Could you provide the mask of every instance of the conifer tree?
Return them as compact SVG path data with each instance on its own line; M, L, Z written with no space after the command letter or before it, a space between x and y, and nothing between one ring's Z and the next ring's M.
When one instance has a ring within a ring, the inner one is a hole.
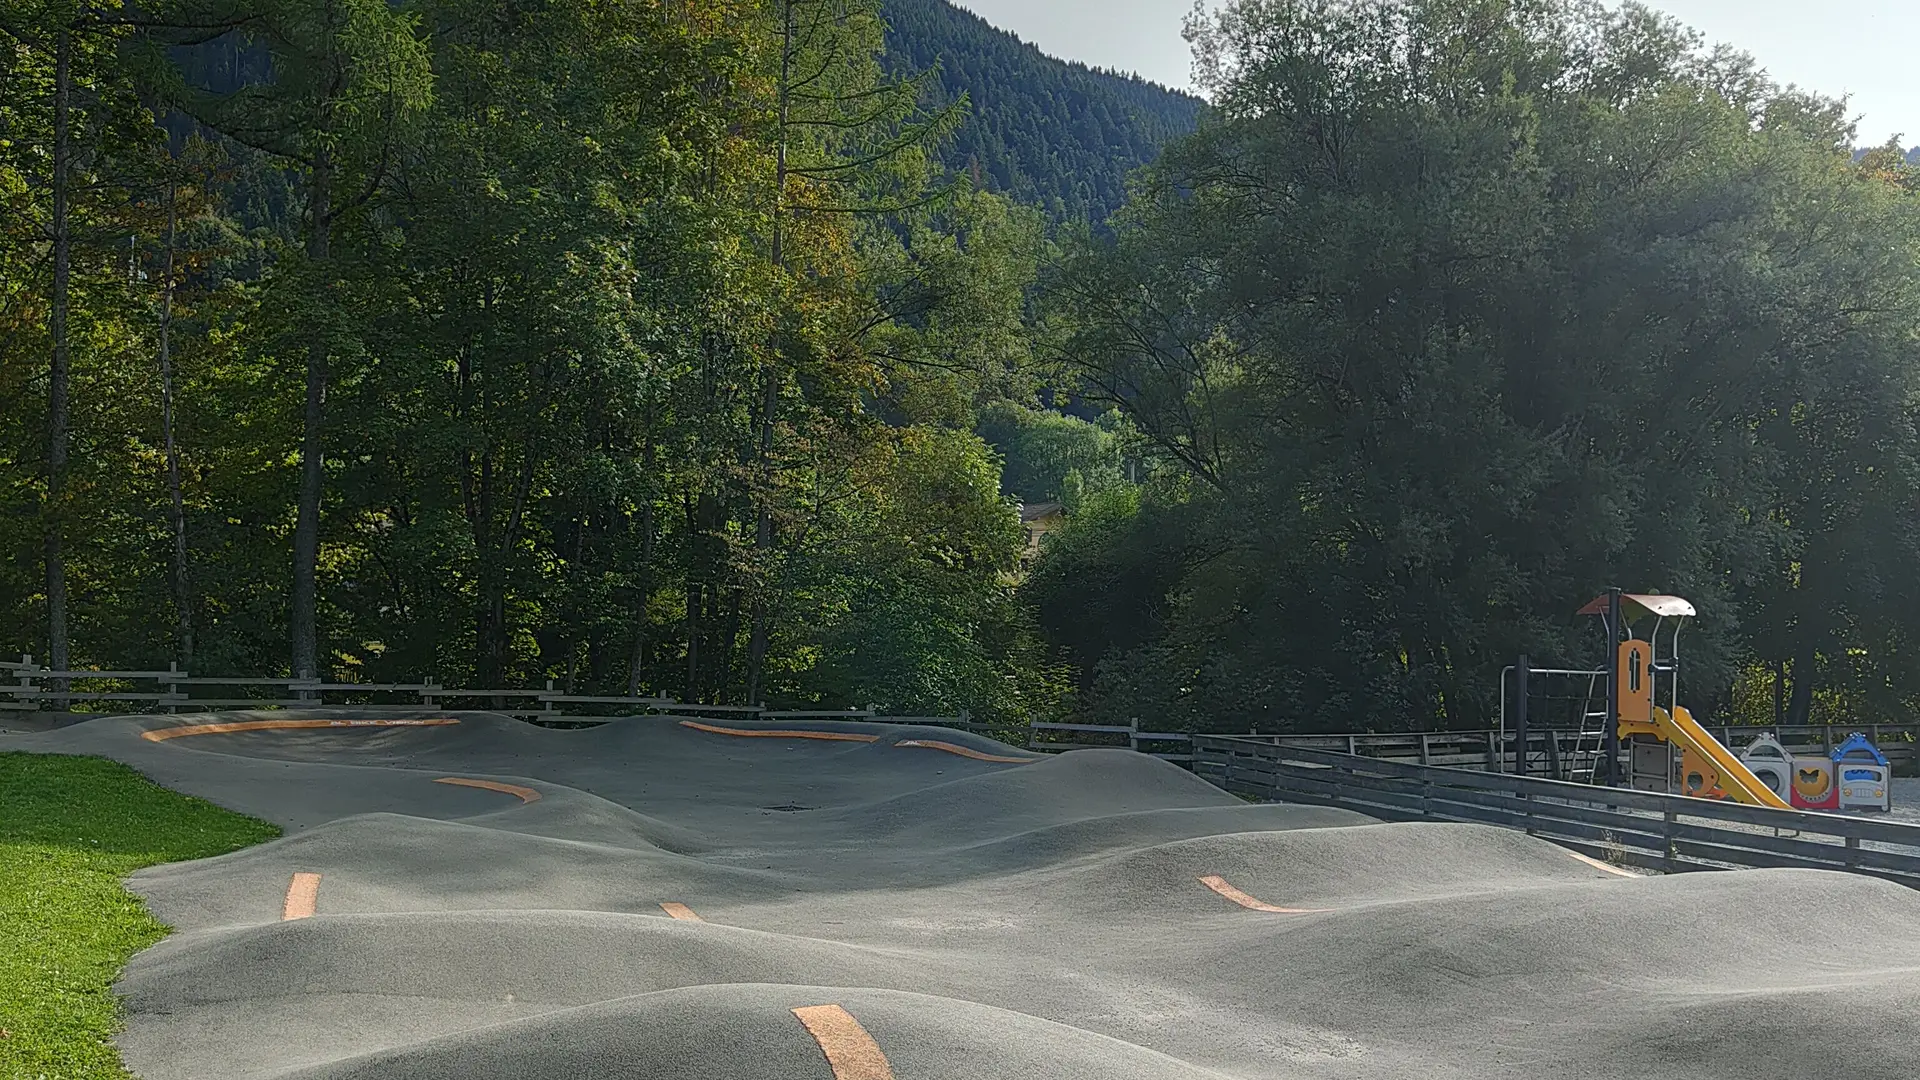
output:
M388 179L397 144L411 118L431 100L431 72L411 15L381 0L177 0L151 15L157 38L174 41L200 41L224 32L264 45L272 61L272 80L217 95L177 80L168 88L173 103L227 138L271 155L297 172L306 196L303 265L277 282L297 294L289 299L305 342L305 386L290 595L290 668L296 677L317 677L323 670L318 634L318 564L325 485L326 411L330 366L341 330L335 306L334 238L341 219L366 204Z

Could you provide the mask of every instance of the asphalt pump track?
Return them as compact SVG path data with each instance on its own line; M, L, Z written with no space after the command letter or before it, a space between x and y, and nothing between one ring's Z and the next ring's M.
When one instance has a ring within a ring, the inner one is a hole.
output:
M1630 877L1513 830L1445 823L1383 823L1335 808L1247 804L1164 762L1120 750L1039 758L954 731L875 725L762 724L637 717L583 730L549 730L485 712L376 724L344 714L274 713L108 718L0 739L0 749L106 755L165 785L283 825L285 838L227 856L141 871L129 883L177 933L133 959L119 984L129 1022L119 1041L128 1065L145 1080L1200 1080L1204 1078L1901 1078L1920 1076L1920 893L1862 875L1791 870Z

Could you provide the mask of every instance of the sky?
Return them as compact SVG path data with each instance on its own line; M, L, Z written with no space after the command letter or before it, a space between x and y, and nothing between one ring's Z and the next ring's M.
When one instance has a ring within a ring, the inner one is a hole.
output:
M1859 124L1859 145L1876 145L1901 132L1904 146L1920 145L1920 81L1910 74L1911 57L1920 45L1920 3L1915 0L1655 0L1650 4L1702 32L1709 42L1726 42L1752 54L1777 79L1832 96L1847 95ZM1193 0L956 0L961 5L1056 56L1140 74L1152 80L1183 88L1190 86L1190 56L1179 31Z

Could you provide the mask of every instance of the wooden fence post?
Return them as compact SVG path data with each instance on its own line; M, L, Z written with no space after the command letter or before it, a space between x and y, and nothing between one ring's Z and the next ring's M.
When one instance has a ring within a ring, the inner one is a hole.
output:
M1422 732L1419 736L1419 763L1424 766L1430 765L1431 753L1430 736Z

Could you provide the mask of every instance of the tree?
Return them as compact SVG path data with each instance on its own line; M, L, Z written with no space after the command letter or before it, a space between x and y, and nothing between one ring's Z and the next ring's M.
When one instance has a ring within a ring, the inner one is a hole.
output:
M1915 324L1913 200L1852 162L1842 115L1832 104L1772 88L1742 55L1701 52L1696 36L1632 3L1616 11L1563 0L1314 0L1277 4L1248 0L1190 27L1216 117L1148 174L1115 239L1068 263L1053 286L1057 308L1079 322L1066 354L1093 396L1125 412L1181 480L1150 486L1146 498L1183 522L1190 541L1148 629L1120 628L1100 654L1107 695L1159 706L1193 724L1479 726L1491 716L1499 667L1519 651L1576 663L1590 654L1568 611L1601 587L1618 582L1688 594L1709 617L1689 636L1689 682L1707 694L1743 663L1745 602L1805 544L1843 530L1868 487L1815 462L1836 448L1897 447L1912 383L1905 339ZM1144 512L1114 526L1116 554L1153 552L1133 530L1166 526ZM1781 496L1811 479L1813 504L1848 506L1845 517L1775 509ZM1836 612L1827 646L1856 634ZM1792 405L1810 391L1829 401L1810 412Z
M765 582L775 573L774 443L783 396L799 348L819 350L818 334L835 329L817 317L844 303L844 279L808 262L839 256L836 217L896 213L925 200L926 145L950 131L959 114L953 105L931 116L921 115L919 80L885 78L876 58L883 46L884 25L878 0L771 0L775 24L770 111L773 166L767 243L776 294L789 305L770 330L761 361L761 393L756 416L754 566L746 679L746 698L758 701L773 612ZM815 250L796 259L789 233L809 234Z
M103 11L83 2L20 5L0 18L0 27L11 47L0 75L10 92L0 117L9 136L0 158L0 183L14 212L0 254L13 272L1 316L23 332L36 313L44 316L44 333L9 334L14 346L45 346L46 402L39 516L47 659L56 671L72 668L71 556L74 513L72 454L74 415L73 397L76 326L85 329L95 315L94 302L107 309L125 297L98 288L114 281L103 262L101 230L125 222L125 193L152 129L116 59L125 28Z
M1008 403L997 403L981 410L979 425L981 436L1003 453L1006 463L1002 481L1006 489L1028 502L1059 501L1071 485L1096 491L1122 481L1122 459L1117 437L1100 426L1074 416L1039 411Z
M68 558L76 624L96 654L124 667L190 657L197 671L271 671L290 609L331 676L376 681L423 678L668 694L712 702L844 703L846 695L1012 720L1056 708L1064 685L1012 589L1018 525L997 491L997 461L971 433L979 402L1034 395L1032 281L1047 248L1041 216L931 176L925 151L955 115L921 112L922 83L884 78L875 60L881 30L871 6L761 0L699 5L439 0L405 7L292 7L200 1L118 13L118 50L90 86L139 87L172 113L132 112L126 154L76 125L82 160L123 162L116 215L106 185L74 185L73 422ZM0 197L39 216L0 215L5 257L0 393L45 392L48 219L51 53L30 56L25 96L7 89L0 115L29 137L0 147ZM0 544L0 608L10 616L40 603L45 441L40 420L0 411ZM283 574L289 540L312 576Z
M172 102L229 138L272 155L299 169L307 197L304 265L278 282L294 294L287 305L305 341L305 384L289 620L292 670L296 676L313 677L322 671L317 626L320 523L325 485L325 416L331 362L341 329L332 302L337 285L332 267L334 231L344 216L362 207L387 179L397 136L409 117L431 100L431 73L411 15L380 0L242 0L179 0L155 17L164 37L193 42L227 30L264 43L273 61L273 79L217 95L177 80L169 89Z

